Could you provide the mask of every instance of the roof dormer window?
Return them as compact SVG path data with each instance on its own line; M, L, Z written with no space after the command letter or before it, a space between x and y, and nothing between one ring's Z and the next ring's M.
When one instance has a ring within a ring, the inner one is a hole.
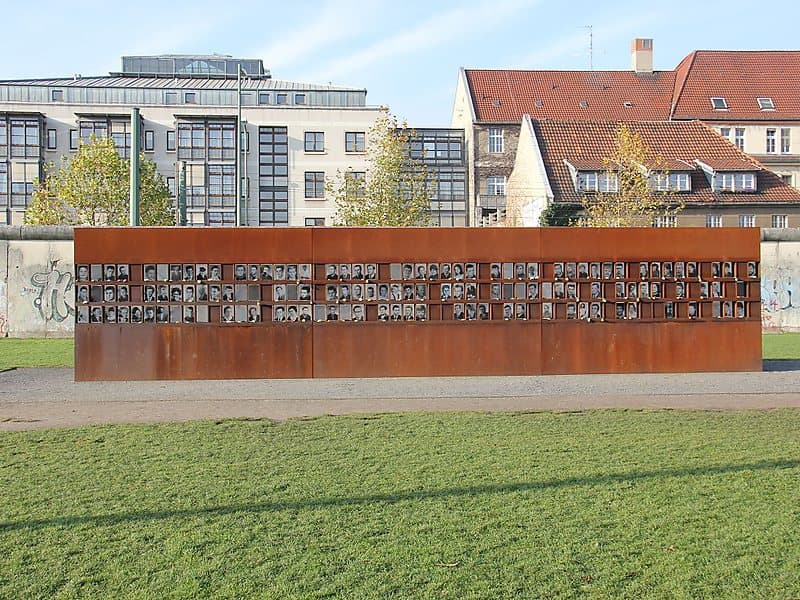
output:
M535 106L538 108L543 107L543 102L540 100L536 100L535 102Z
M751 172L717 172L715 179L714 184L715 191L728 192L747 192L751 193L756 191L756 174Z
M576 182L577 191L582 192L600 192L613 193L618 191L618 180L617 173L592 171L581 171L577 173Z
M580 101L579 105L580 105L581 108L588 108L588 101Z
M713 97L709 99L711 100L712 106L714 110L727 110L728 106L725 98L719 97Z
M766 97L761 98L757 98L758 105L761 111L768 111L775 110L773 99Z

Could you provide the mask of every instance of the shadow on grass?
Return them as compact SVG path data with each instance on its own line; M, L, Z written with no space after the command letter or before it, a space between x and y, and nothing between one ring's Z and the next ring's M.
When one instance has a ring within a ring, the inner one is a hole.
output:
M800 371L800 360L790 359L765 359L763 362L763 371Z
M613 474L552 480L537 482L475 486L368 495L349 497L267 502L200 508L134 512L118 514L72 516L0 523L0 532L28 529L35 530L50 527L66 527L78 525L108 526L131 522L201 516L223 516L244 512L254 513L327 508L371 504L391 504L410 501L490 494L500 494L533 491L573 486L589 486L642 480L677 477L710 476L758 470L792 469L800 467L800 460L782 460L753 463L660 470L656 471Z

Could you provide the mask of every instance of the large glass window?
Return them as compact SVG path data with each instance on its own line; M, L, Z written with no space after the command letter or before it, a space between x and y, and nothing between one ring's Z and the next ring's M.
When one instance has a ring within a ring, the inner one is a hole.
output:
M714 228L718 228L722 227L722 215L706 215L706 227Z
M208 203L209 207L235 207L236 203L235 198L235 165L208 165Z
M654 190L659 191L689 191L690 187L690 178L688 173L657 173L651 176L651 183Z
M8 207L8 163L4 162L0 162L0 207Z
M310 199L320 199L324 198L324 182L325 174L321 171L305 171L305 198Z
M791 128L781 128L781 153L787 154L791 152Z
M754 192L756 188L755 177L755 173L726 173L718 173L716 179L717 183L716 187L718 191L733 192Z
M280 126L261 126L259 132L259 225L288 225L288 131L286 127Z
M503 130L500 128L489 128L488 139L488 153L500 153L504 152L504 143Z
M346 132L345 137L345 148L346 152L365 152L365 132Z
M506 176L488 176L487 179L487 195L505 195L506 191Z
M108 121L104 119L102 120L83 120L79 122L79 136L82 143L88 143L93 135L97 138L104 138L108 137Z
M585 172L579 172L577 178L578 191L595 192L617 192L618 188L618 182L616 173L587 171Z
M304 135L304 148L305 152L324 152L324 132L317 132L307 131Z
M766 153L776 153L776 129L766 129Z
M662 228L677 227L677 217L673 215L669 215L667 216L658 216L654 218L653 223L653 227Z
M755 215L739 215L739 227L755 227Z
M0 120L0 157L4 158L8 156L8 129L7 124L4 120Z
M40 157L41 149L39 127L39 122L35 119L11 119L10 124L11 157L34 158Z
M788 228L788 215L772 215L772 228Z
M740 150L744 150L745 142L745 128L735 128L734 133L734 143Z

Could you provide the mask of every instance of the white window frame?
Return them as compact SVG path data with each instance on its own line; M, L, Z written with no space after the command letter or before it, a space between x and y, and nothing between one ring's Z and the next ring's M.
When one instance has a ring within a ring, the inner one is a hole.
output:
M618 191L618 179L616 173L612 173L593 171L584 171L577 174L578 191L595 192L614 193Z
M720 127L719 130L720 135L721 135L726 138L730 141L732 139L731 136L732 129L729 127Z
M734 143L740 150L744 151L745 141L745 128L738 127L734 129Z
M747 215L739 215L738 222L740 227L755 227L755 214L749 214Z
M656 216L653 221L653 227L660 228L664 228L677 227L677 217L674 215L663 215L661 216Z
M754 173L740 172L722 172L717 174L720 179L719 190L726 192L752 192L756 191L756 177Z
M722 215L714 215L710 214L706 216L705 226L708 228L722 228Z
M788 228L788 216L784 214L779 215L772 215L772 228Z
M727 100L723 97L711 97L710 99L712 106L713 110L728 110Z
M504 130L501 128L492 128L494 127L488 129L488 153L504 153Z
M765 111L771 111L775 110L773 99L768 97L760 97L762 98L757 98L757 102L760 110Z
M506 176L489 176L487 179L487 195L505 196L506 192L506 182L507 184Z
M688 173L654 173L651 177L651 182L652 188L656 191L676 191L681 192L690 191L690 178Z
M777 130L773 128L767 128L766 131L765 149L767 154L772 154L776 153L776 144Z
M791 128L780 128L780 152L783 154L787 154L791 152Z

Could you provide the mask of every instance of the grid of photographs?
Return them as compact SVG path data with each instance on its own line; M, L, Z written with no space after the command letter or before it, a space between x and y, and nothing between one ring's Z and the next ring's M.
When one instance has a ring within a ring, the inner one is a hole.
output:
M290 264L210 263L76 264L76 323L180 323L351 322L576 320L585 322L738 319L756 318L760 289L758 262L711 261L643 261L631 262L607 261L585 262L427 262Z

